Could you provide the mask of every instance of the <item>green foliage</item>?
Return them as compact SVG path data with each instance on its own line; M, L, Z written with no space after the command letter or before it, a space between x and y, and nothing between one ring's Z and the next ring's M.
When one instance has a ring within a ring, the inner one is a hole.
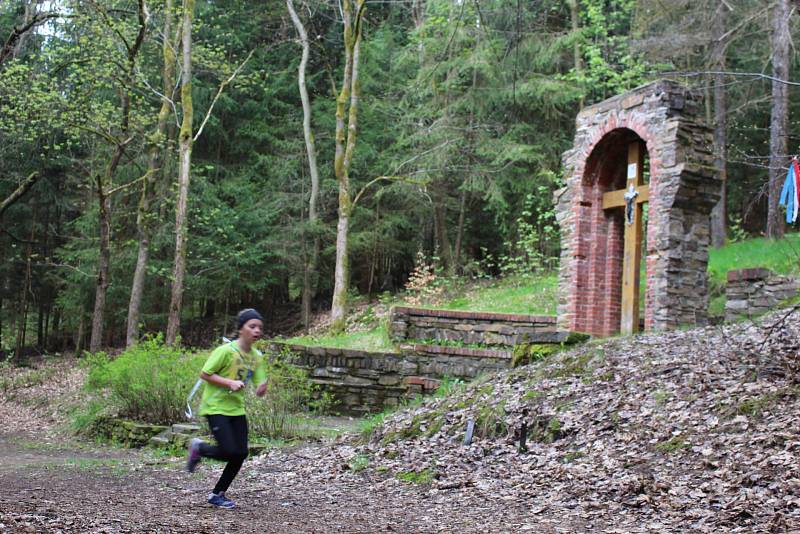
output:
M573 32L568 2L533 2L428 0L420 13L388 4L371 6L362 53L359 143L351 174L353 192L378 176L402 176L425 186L393 183L368 188L351 216L351 282L362 295L398 291L409 281L420 288L408 296L451 309L554 314L556 277L544 275L559 255L551 194L562 185L561 156L573 142L575 115L581 105L593 103L658 76L659 71L695 72L708 70L710 3L682 1L673 6L630 0L577 0L579 28ZM121 346L137 249L136 214L147 144L160 102L152 88L160 88L163 5L149 5L151 18L132 80L126 78L127 51L138 25L130 1L84 2L65 0L57 5L70 13L28 34L0 69L0 201L34 170L43 178L4 214L0 236L0 279L9 281L0 288L0 351L16 346L17 324L28 325L25 345L84 347L98 276L96 179L107 170L113 150L124 140L127 150L112 181L111 268L105 331L111 346ZM183 325L188 343L207 343L224 329L238 304L274 309L277 316L295 307L314 240L322 244L313 279L316 306L330 300L336 189L332 169L335 96L330 81L341 79L343 38L335 3L321 3L301 14L315 41L307 71L322 184L318 223L308 223L309 185L297 87L298 44L283 31L264 30L287 27L284 3L198 2L195 17L193 98L197 118L206 117L219 87L252 51L252 58L218 99L201 136L194 145ZM769 138L770 85L759 79L725 80L729 105L728 204L733 242L761 232L764 148ZM164 329L174 241L174 139L163 139L163 175L155 185L152 219L159 222L152 237L141 319L144 333ZM751 1L728 13L727 71L761 72L772 56L761 5ZM755 261L778 272L796 272L797 256L792 249L780 261L751 246L748 256L711 265L713 306L721 311L725 271ZM460 290L465 279L493 279L499 275L525 281L477 301ZM0 3L0 35L23 24L24 2ZM390 351L389 341L364 335L355 343ZM132 99L130 121L121 124L122 96ZM706 90L707 77L681 77L690 86ZM800 100L790 102L792 118L798 116ZM24 286L30 299L24 306L20 295ZM426 268L415 258L422 251Z
M147 339L113 359L104 354L94 354L85 359L89 370L86 386L89 391L106 398L108 403L107 408L121 417L138 421L160 424L172 424L184 419L183 413L189 390L196 381L205 358L205 354L188 354L176 348L165 345L162 337L158 335Z
M592 101L599 101L641 84L645 79L648 68L645 58L635 52L630 44L634 37L630 30L632 21L637 5L636 0L579 0L582 27L578 41L585 63L583 71L572 70L568 79L574 80L587 90Z
M248 388L245 397L245 404L249 425L254 435L270 438L289 438L302 436L304 415L309 409L324 412L332 407L333 401L331 396L320 391L319 387L310 380L305 370L291 364L291 355L284 353L280 353L267 356L265 367L268 385L264 396L259 398L254 393L255 388Z
M540 185L536 194L530 193L526 196L519 216L516 221L517 231L517 238L515 242L506 241L505 245L508 252L498 257L498 266L502 275L524 278L531 278L540 273L552 271L557 264L558 239L559 235L555 223L555 211L553 206L549 201L541 202L549 195L549 188L544 185ZM537 198L539 204L534 212L534 204ZM530 220L536 215L535 223Z

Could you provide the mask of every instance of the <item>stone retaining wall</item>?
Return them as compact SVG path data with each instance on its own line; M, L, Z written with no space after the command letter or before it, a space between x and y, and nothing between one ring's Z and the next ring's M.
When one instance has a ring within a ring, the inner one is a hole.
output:
M800 281L793 277L778 275L767 269L757 268L755 269L742 269L728 272L726 291L725 319L729 321L744 317L753 317L764 313L776 307L786 300L797 296L800 289Z
M397 342L404 342L408 340L429 340L457 342L467 344L496 345L510 347L522 343L559 343L567 340L568 332L558 331L556 327L556 318L552 316L543 316L425 309L419 308L396 307L391 310L389 333L390 337Z
M502 370L511 367L511 352L504 351L446 347L426 345L406 345L397 353L374 352L273 343L271 350L276 351L289 350L294 364L307 370L313 382L332 394L339 402L337 408L341 413L358 414L381 411L388 407L396 406L402 399L413 397L418 394L434 391L443 377L470 380L485 372Z

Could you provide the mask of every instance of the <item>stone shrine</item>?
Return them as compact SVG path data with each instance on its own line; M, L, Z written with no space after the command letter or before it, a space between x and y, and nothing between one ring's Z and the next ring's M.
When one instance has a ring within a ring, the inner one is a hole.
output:
M639 276L644 202L648 202L645 238L645 273L644 326L646 330L673 328L683 324L698 325L706 324L708 299L707 270L711 210L719 198L721 185L713 170L713 143L710 129L703 122L704 111L702 95L675 82L662 79L586 108L577 115L574 147L563 155L566 186L555 193L557 218L561 231L558 320L560 328L601 336L634 332L639 329Z

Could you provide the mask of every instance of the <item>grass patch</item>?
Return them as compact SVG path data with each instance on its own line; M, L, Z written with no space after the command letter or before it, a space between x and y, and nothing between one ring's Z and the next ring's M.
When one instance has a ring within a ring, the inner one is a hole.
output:
M370 462L370 459L368 455L362 453L357 455L349 462L348 467L353 473L357 473L367 468Z
M467 385L463 380L444 376L439 386L433 394L427 397L420 395L406 401L396 407L392 407L378 413L366 416L358 423L358 431L363 441L368 441L373 434L381 427L388 416L400 409L419 406L427 398L443 398L462 390ZM440 410L435 410L423 416L418 416L413 419L410 427L399 432L386 434L383 439L382 443L388 443L398 438L408 438L423 435L429 437L435 435L445 423L444 412Z
M655 445L656 450L662 453L666 454L670 454L678 452L682 450L690 447L690 445L686 442L682 436L678 435L679 436L674 436L668 440L660 442Z
M785 396L792 398L796 398L798 391L795 389L790 389L780 392L767 393L762 395L741 400L723 410L723 415L729 418L739 415L743 415L752 419L758 419L773 406L779 402Z
M317 346L333 348L356 350L360 350L372 352L395 352L396 348L394 344L389 338L385 325L381 325L371 330L353 332L336 335L310 336L299 336L286 339L279 339L275 340L285 343L307 346Z
M432 306L438 309L478 311L500 313L514 313L538 315L555 315L557 303L557 289L558 281L556 273L551 273L538 277L526 277L503 279L497 281L487 287L481 287L469 290L463 294L439 306Z
M718 249L709 249L709 262L708 267L710 296L709 307L709 315L714 316L723 316L725 312L725 290L727 283L727 273L731 270L762 267L783 275L800 273L800 233L792 233L779 240L772 240L768 238L755 238L732 243Z
M761 267L769 269L779 274L790 274L800 272L800 233L792 233L779 240L774 240L766 238L755 238L730 244L718 249L710 249L709 254L709 260L708 271L711 279L715 282L724 286L727 279L727 274L729 270Z
M434 478L434 474L432 470L428 469L423 469L419 471L404 471L396 474L396 478L403 481L416 484L421 484L426 485L431 484Z

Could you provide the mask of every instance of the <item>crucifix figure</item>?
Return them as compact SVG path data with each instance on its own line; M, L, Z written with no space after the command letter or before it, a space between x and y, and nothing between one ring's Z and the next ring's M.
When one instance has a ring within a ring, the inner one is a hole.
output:
M645 145L640 141L633 141L628 148L627 183L625 189L608 192L603 195L603 209L613 209L624 207L625 211L624 220L625 220L622 283L622 308L620 330L623 335L639 331L639 311L640 265L642 254L642 233L643 203L649 200L649 186L643 183L643 166Z

